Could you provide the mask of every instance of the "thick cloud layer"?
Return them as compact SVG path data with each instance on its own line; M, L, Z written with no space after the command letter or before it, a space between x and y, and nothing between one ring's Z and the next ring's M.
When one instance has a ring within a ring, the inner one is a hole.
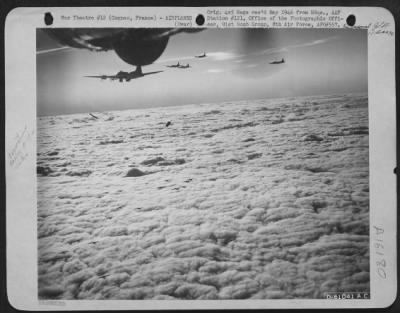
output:
M83 114L39 118L38 130L38 233L39 297L43 299L250 299L323 298L325 292L369 291L369 225L368 108L366 95L348 95L249 101L103 113L97 120ZM165 127L166 121L172 121L172 126Z

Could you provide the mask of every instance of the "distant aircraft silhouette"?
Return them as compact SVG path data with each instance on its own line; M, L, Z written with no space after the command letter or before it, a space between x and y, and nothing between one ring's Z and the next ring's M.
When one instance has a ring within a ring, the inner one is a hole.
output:
M114 80L119 80L119 82L123 82L124 80L128 82L132 79L136 79L147 75L156 74L164 71L158 71L143 73L141 67L142 66L137 66L136 70L131 72L120 71L115 75L109 75L85 76L83 77L95 78L99 78L103 80L107 79Z
M180 67L180 65L179 60L176 65L166 65L166 67L172 68L176 68Z
M191 67L190 64L186 63L188 64L183 64L178 66L179 69L186 69Z
M88 114L91 115L93 118L98 119L98 117L91 113Z
M172 124L171 121L168 121L165 126L168 127Z
M285 61L283 57L282 60L278 61L274 61L269 63L270 64L280 64L285 63Z
M197 58L203 58L207 56L205 52L204 51L203 55L198 55L194 56Z

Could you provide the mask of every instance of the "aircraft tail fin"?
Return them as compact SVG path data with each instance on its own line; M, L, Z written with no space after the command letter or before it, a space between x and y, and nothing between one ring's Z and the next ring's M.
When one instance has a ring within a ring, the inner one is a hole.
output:
M137 66L135 72L134 70L135 74L142 75L143 75L142 68L141 66Z

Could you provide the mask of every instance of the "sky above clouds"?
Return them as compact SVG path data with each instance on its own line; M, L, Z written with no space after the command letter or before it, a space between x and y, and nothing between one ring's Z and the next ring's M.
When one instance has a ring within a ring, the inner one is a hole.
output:
M121 60L114 51L102 52L94 52L78 49L60 49L50 53L37 53L37 101L38 115L50 115L140 108L253 99L289 97L312 95L367 92L367 32L363 30L341 29L256 29L245 31L241 29L208 29L198 33L190 34L182 33L171 37L163 55L152 64L143 68L143 73L160 70L164 72L122 83L84 77L86 75L114 75L120 70L132 72L135 68ZM56 43L38 33L38 51L56 47ZM165 66L179 62L183 64L189 63L192 67L188 69L169 68ZM286 63L273 66L269 63L284 58ZM207 52L207 57L199 59L193 56Z

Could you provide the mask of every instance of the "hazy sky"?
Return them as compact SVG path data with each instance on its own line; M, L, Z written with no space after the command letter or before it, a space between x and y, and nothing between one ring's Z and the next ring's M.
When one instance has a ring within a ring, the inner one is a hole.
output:
M167 47L159 59L153 64L143 67L143 72L162 70L164 72L121 83L113 81L82 77L86 75L114 75L120 70L131 71L135 68L121 60L114 51L102 52L94 52L78 49L69 49L37 55L37 99L38 115L46 115L126 109L238 100L356 92L367 91L367 30L283 29L255 30L247 33L239 29L209 29L202 32L191 34L178 34L171 37ZM54 42L38 33L38 50L56 46ZM189 64L193 67L187 69L166 68L166 64L174 64L178 61ZM272 65L268 63L285 57L286 64ZM207 52L207 58L197 59L192 56Z

